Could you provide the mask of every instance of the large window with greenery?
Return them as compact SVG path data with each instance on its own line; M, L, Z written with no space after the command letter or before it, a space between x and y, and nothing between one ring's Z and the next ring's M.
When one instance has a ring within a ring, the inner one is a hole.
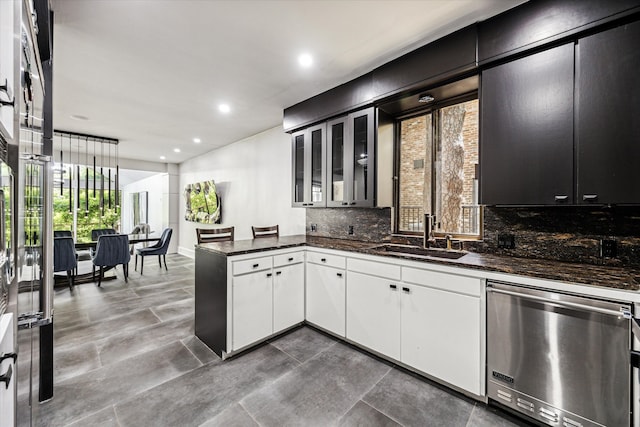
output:
M478 183L477 176L478 154L478 98L445 104L399 120L398 144L399 148L399 175L397 193L396 216L397 232L411 234L423 234L425 227L425 214L431 215L434 234L449 234L459 237L477 237L480 233L480 208L478 204Z
M99 173L96 174L97 186L95 190L90 186L93 181L93 171L89 168L66 165L57 171L63 178L58 180L54 190L53 209L54 213L53 222L54 230L71 230L78 242L86 242L91 240L91 229L112 228L118 230L120 225L120 206L116 204L116 200L121 201L121 193L116 198L116 192L114 182L110 193L107 184L102 191L100 185L107 182L108 176L101 178ZM71 174L80 172L79 178ZM87 182L90 182L89 188L85 188Z

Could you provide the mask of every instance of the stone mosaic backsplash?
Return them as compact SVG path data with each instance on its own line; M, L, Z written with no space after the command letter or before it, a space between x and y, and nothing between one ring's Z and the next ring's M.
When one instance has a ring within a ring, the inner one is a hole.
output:
M463 248L467 251L527 258L543 259L600 265L640 267L640 207L613 207L608 208L596 207L513 207L484 207L484 239L478 242L463 242ZM367 209L355 209L327 208L327 209L306 209L307 235L377 242L389 240L391 235L391 208ZM601 256L601 239L615 240L618 254L612 258ZM498 247L498 235L513 235L514 249L506 249ZM402 243L422 245L422 238L399 238L394 236L393 240ZM354 235L348 235L348 229L351 224L354 228ZM311 232L311 224L317 224L317 231ZM437 242L440 246L445 242Z

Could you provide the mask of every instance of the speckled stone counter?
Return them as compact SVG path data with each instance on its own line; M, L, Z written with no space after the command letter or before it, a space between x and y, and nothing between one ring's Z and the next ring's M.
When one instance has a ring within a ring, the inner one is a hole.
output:
M469 253L457 260L428 257L417 257L401 253L384 251L379 248L381 243L298 235L275 238L268 238L230 242L211 243L199 245L200 248L227 256L246 254L263 251L303 246L348 251L372 255L384 256L444 265L510 274L558 281L619 289L630 291L640 291L640 270L617 267L561 262L529 258L522 258L474 253Z

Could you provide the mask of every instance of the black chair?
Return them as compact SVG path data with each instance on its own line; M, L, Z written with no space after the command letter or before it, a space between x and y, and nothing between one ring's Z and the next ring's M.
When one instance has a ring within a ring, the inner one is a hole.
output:
M254 238L279 237L279 228L278 224L273 226L261 227L252 226L253 239Z
M98 237L97 245L92 260L94 265L93 270L93 279L95 282L95 267L99 266L99 277L98 286L100 286L103 276L105 267L115 267L120 264L123 266L125 282L128 282L128 266L131 256L129 252L129 240L127 235L115 234L104 234Z
M74 241L72 237L54 237L54 251L53 255L54 259L54 273L57 272L66 271L70 290L73 289L75 274L75 270L77 267L77 260Z
M151 246L144 248L140 248L136 249L135 264L134 269L137 270L137 263L138 255L142 256L141 257L141 275L143 274L144 256L157 255L158 257L160 268L162 267L162 259L164 262L165 270L168 270L166 264L166 255L171 237L172 233L172 228L166 228L163 232L159 241L155 244Z
M93 241L97 241L99 237L99 236L107 234L117 234L116 230L112 228L108 228L104 229L95 229L91 230L91 240Z
M197 238L198 244L214 242L227 241L234 241L234 226L229 227L210 229L196 228Z
M61 237L73 237L72 232L68 230L54 230L54 238Z

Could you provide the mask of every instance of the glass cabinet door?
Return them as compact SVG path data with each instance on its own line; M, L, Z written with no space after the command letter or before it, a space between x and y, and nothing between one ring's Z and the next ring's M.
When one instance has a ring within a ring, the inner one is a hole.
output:
M304 201L304 194L305 186L304 188L305 160L305 151L304 147L305 143L305 132L303 131L292 134L293 154L293 194L292 196L293 206L301 206Z
M352 135L352 145L353 151L349 151L350 173L348 176L349 180L349 188L347 192L349 199L349 205L356 206L373 206L373 200L375 164L374 155L374 138L373 127L374 123L373 108L357 112L349 115L349 123Z
M292 206L297 207L318 207L325 206L326 194L325 168L326 164L325 154L326 150L325 125L321 124L292 134L293 178L293 183Z
M327 123L327 156L328 160L327 171L328 195L327 206L343 206L348 204L345 192L345 157L346 152L345 139L347 132L347 117L336 119Z

